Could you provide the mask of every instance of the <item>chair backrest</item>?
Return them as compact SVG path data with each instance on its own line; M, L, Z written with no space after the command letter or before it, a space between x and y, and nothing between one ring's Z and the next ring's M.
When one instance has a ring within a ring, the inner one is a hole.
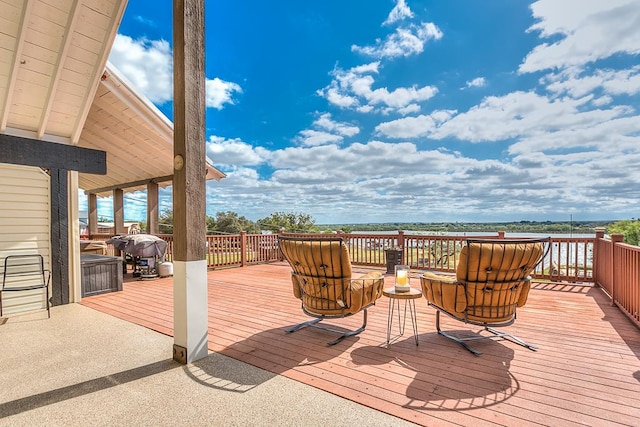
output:
M31 254L27 255L10 255L5 258L4 263L2 286L2 290L22 289L30 287L36 287L46 285L45 276L44 261L42 256L38 254Z
M483 321L489 319L495 319L499 321L505 321L513 317L516 307L525 304L530 285L530 275L536 266L544 257L549 249L550 238L545 239L507 240L468 240L461 252L455 278L460 282L465 283L466 303L466 314L470 320Z
M303 238L279 236L279 245L284 257L290 265L292 270L292 280L296 297L301 298L305 308L314 312L324 311L336 314L346 308L350 303L350 280L352 276L352 270L348 250L342 238Z
M342 238L301 238L280 236L279 241L280 247L284 256L291 265L294 272L301 275L317 277L346 278L351 278L352 274L352 270L348 250Z
M479 282L496 281L516 281L527 277L541 260L546 248L548 248L549 239L511 240L504 240L468 240L461 252L457 269L457 279L461 281L475 281Z

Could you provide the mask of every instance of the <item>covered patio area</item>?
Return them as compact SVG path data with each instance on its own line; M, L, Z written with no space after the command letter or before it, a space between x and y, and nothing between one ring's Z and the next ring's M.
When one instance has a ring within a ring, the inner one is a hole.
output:
M277 375L328 392L321 396L337 396L395 417L391 424L405 420L422 425L636 425L640 415L640 332L596 287L536 283L527 303L510 331L540 347L536 353L508 342L487 340L473 344L484 354L477 358L458 345L435 334L434 313L423 298L416 303L420 346L416 347L410 328L387 349L385 345L388 301L384 296L369 312L369 322L366 331L333 347L325 345L334 335L314 328L309 328L287 335L282 329L306 319L291 291L288 266L280 263L212 271L208 272L209 349L219 357L224 356L266 370L262 375ZM172 278L126 282L123 291L83 299L83 305L167 335L172 335ZM283 388L274 393L285 393L277 401L279 410L309 399L305 392L291 399ZM339 409L326 419L333 425L352 425ZM463 331L464 325L445 319L444 328ZM207 382L220 373L206 370L196 376ZM347 327L357 326L362 318L355 316L340 323ZM115 342L107 356L119 353ZM265 404L257 398L248 406ZM160 345L157 351L167 351L168 345ZM211 406L217 406L216 399L212 395ZM147 331L137 339L145 341ZM285 418L284 424L296 424Z
M346 425L364 425L381 426L398 425L399 420L385 414L309 386L215 353L187 366L173 361L171 351L173 338L77 304L53 307L51 320L40 312L12 317L0 328L3 348L7 351L1 357L0 383L0 425L31 427L35 425L60 426L141 426L145 425L162 426L177 425L200 426L223 425L329 425L335 415Z

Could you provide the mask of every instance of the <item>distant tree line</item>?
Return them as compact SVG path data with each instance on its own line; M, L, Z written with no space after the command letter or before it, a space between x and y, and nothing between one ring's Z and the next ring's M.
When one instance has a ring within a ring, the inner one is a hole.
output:
M254 222L235 212L229 211L216 213L215 217L207 215L205 219L207 234L237 234L243 231L249 234L258 234L265 230L276 234L283 229L288 232L311 233L320 232L315 224L315 220L310 215L301 213L295 213L275 212L266 217ZM159 232L162 234L171 234L173 231L173 210L164 210L159 218Z
M534 233L550 233L554 234L565 233L593 233L596 227L606 227L611 223L606 221L560 222L545 221L541 222L533 221L519 221L517 222L504 222L482 223L460 222L426 223L405 223L401 222L391 223L353 224L338 224L327 226L347 232L358 231L395 231L399 230L416 231L429 231L437 233L442 232L480 232L495 233L500 231L511 232Z

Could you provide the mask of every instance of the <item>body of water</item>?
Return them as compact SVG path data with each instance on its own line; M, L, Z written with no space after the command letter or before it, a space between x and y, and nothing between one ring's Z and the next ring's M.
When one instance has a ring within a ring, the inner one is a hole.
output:
M543 238L547 237L560 238L594 238L596 233L532 233L510 232L505 232L505 238ZM402 230L407 235L422 235L447 236L457 236L476 237L497 236L498 234L494 232L453 232L431 231L418 231ZM396 235L399 231L355 231L349 234L369 234L392 235Z

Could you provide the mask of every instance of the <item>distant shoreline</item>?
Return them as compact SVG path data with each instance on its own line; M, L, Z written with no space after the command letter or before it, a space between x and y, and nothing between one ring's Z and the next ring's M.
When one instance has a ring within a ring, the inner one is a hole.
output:
M594 235L596 228L606 228L617 221L527 221L470 223L456 222L426 223L371 223L349 224L320 224L316 227L349 232L367 232L371 233L382 232L397 232L401 230L407 233L418 232L422 233L426 232L435 234L444 233L455 235L469 235L469 233L478 233L482 234L504 232L509 234L518 233L577 235L581 234Z
M505 231L505 238L542 238L546 237L565 238L592 238L595 236L595 232L575 232L571 233L555 232L513 232ZM423 231L409 230L402 230L405 235L436 236L467 237L472 238L476 237L497 236L498 232L485 231L483 232L441 232L443 231L436 232L427 230ZM374 234L381 235L395 235L399 231L373 231L357 230L349 233L349 234L360 235Z

